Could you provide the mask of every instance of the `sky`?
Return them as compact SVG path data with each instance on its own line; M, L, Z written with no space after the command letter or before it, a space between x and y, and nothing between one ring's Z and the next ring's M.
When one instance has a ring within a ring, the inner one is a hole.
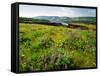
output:
M94 9L92 8L93 9L87 8L83 8L69 7L62 7L52 6L54 7L50 6L46 6L32 5L19 5L19 17L29 17L44 16L59 16L74 17L96 17L96 9Z

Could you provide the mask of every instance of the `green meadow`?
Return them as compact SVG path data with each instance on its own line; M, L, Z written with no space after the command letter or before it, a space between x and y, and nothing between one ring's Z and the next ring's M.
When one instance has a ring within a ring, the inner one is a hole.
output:
M96 29L96 25L82 24L82 26L86 26L90 29L86 30L82 30L79 28L69 28L62 26L53 26L42 24L35 24L23 23L19 23L19 70L22 71L40 71L53 70L70 69L90 68L96 67L96 30L92 30L95 29Z

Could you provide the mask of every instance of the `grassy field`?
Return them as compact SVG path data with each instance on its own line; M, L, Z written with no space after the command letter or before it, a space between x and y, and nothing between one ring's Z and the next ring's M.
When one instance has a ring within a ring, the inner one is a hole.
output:
M92 24L88 24L82 23L73 23L71 24L77 25L84 26L88 28L88 30L95 30L96 32L96 25Z
M39 24L30 24L20 23L19 26L19 70L22 71L40 71L49 70L66 69L70 69L89 68L96 67L96 31L90 30L92 29L88 30L73 29L61 26L50 26ZM95 24L93 27L91 25L91 29L95 27Z

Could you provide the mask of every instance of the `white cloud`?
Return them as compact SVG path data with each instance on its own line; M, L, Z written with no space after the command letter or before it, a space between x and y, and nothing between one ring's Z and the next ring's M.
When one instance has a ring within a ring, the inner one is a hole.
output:
M96 10L94 9L78 8L68 7L59 7L55 6L57 7L48 6L44 6L30 5L19 5L19 16L22 17L27 17L42 16L66 16L70 17L85 16L96 16Z

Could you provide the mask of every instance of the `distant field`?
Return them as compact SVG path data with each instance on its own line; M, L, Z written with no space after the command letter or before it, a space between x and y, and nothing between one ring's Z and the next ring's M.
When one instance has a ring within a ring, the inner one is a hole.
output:
M84 26L88 28L88 30L92 30L96 31L96 25L92 24L80 23L73 23L71 24L82 26Z
M41 24L30 24L20 23L19 26L19 70L22 71L40 71L49 70L66 69L70 69L89 68L96 67L96 31L90 30L92 29L96 29L96 27L97 26L93 25L88 26L84 24L83 25L89 28L88 30L74 29L61 26L49 26Z

